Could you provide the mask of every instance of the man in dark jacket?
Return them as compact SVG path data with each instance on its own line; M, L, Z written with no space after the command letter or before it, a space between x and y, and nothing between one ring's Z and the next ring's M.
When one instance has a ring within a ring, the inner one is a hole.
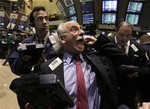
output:
M119 106L118 101L118 96L116 88L116 81L115 77L114 68L111 61L105 57L100 55L102 54L100 53L95 51L93 52L84 53L84 49L85 45L93 45L94 48L98 51L99 51L102 47L106 54L106 52L112 54L110 49L107 49L107 45L105 51L101 43L101 36L97 39L93 37L89 37L83 38L84 31L81 29L79 24L75 22L71 21L68 22L60 24L57 31L58 33L59 38L59 42L61 45L61 51L59 54L45 62L41 65L41 73L43 74L48 73L52 73L56 74L61 82L67 90L73 100L75 104L73 108L73 109L81 106L86 107L90 109L115 109ZM79 92L78 81L78 73L76 62L79 59L81 62L83 77L82 81L85 81L84 85L86 85L81 88L85 87L85 91L83 94L81 89ZM127 57L122 53L117 48L114 44L110 44L115 47L114 48L116 52L117 53L111 56L116 56L116 61L117 61L122 58L122 59ZM79 94L81 96L86 96L87 98L82 99L78 99ZM86 104L82 104L85 100ZM76 57L78 57L78 58L77 60ZM81 95L84 94L86 95Z
M141 83L142 83L140 87L140 91L141 93L140 92L141 96L141 102L150 102L150 89L149 85L150 81L150 74L149 74L145 76ZM142 34L144 35L140 36L140 43L147 53L147 54L149 61L149 65L150 63L150 36L147 34Z
M127 22L123 21L118 26L116 30L115 35L112 39L112 40L124 53L128 55L128 62L124 65L120 66L117 70L118 87L119 91L120 103L126 104L128 106L132 109L136 109L137 107L136 97L137 89L138 89L142 79L143 79L143 76L146 76L150 71L150 67L148 63L148 59L146 55L145 56L145 51L141 45L131 39L132 35L133 28L131 24Z

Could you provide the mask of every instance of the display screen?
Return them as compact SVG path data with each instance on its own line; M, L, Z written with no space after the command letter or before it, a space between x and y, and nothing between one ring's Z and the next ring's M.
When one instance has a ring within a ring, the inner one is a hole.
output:
M70 6L69 8L68 6L68 12L70 16L75 14L76 12L75 11L75 7L74 6Z
M18 28L19 30L23 30L24 28L25 21L20 21L19 25L18 23Z
M129 3L128 7L127 12L140 13L143 5L143 3L139 2L129 2Z
M60 2L59 0L56 4L60 11L62 11L64 9L61 3Z
M30 31L30 27L28 26L26 26L25 29L25 31L29 32Z
M4 17L1 17L0 15L0 27L4 27Z
M127 14L126 17L126 21L132 24L133 25L138 25L139 21L139 15L137 14Z
M76 16L72 16L71 18L70 16L70 21L74 21L77 22L77 17Z
M102 13L102 24L115 24L116 22L116 13Z
M11 19L10 22L11 23L15 24L17 19Z
M93 24L94 22L94 15L92 14L83 14L82 16L83 24Z
M94 3L93 5L93 1L88 1L90 2L85 2L81 3L82 7L82 13L93 13L94 8L93 7Z
M108 11L106 12L112 12L117 11L117 0L104 0L103 2L102 11L104 12Z
M73 1L71 0L64 0L64 2L66 6L67 7L73 5Z

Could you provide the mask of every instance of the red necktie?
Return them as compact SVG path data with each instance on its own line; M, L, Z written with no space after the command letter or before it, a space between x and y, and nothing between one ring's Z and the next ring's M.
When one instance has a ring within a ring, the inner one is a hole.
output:
M84 75L82 70L81 63L79 58L76 58L76 72L77 86L77 98L76 109L88 109L88 102L86 88L85 84Z

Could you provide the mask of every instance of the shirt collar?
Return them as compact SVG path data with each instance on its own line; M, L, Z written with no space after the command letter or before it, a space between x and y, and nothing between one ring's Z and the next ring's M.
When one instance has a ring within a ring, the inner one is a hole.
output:
M73 60L73 56L70 54L66 52L64 52L63 55L63 61L67 63L68 64L70 64ZM79 56L82 62L84 61L83 55L81 54L79 54Z
M116 44L117 44L117 39L115 35L114 39ZM130 44L130 40L129 40L126 45L127 46L131 45ZM122 48L120 47L122 46L118 45L119 48Z

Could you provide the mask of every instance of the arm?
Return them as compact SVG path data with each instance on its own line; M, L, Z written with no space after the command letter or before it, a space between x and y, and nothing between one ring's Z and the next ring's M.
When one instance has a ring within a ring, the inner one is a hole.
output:
M12 72L17 75L28 74L26 73L31 73L31 67L23 65L22 63L18 52L14 51L10 56L8 60L9 60L9 64Z
M93 48L98 51L100 51L101 54L107 57L112 61L115 66L120 66L120 64L126 64L127 59L127 55L122 52L117 46L116 44L115 44L110 40L105 37L106 36L100 35L96 40L92 39L91 40L89 39L84 39L89 41L86 41L86 44L91 46L92 44L93 46Z

